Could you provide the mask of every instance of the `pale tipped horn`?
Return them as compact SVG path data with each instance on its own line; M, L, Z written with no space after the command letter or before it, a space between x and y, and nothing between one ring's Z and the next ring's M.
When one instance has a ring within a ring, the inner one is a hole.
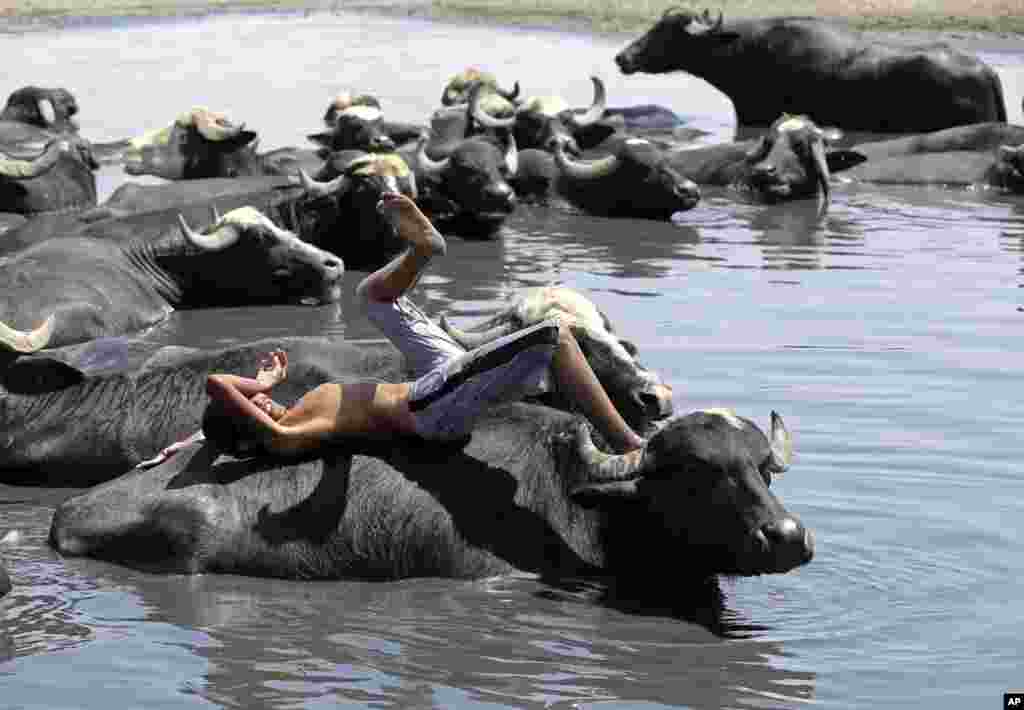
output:
M594 98L591 106L585 113L578 115L573 114L570 119L574 126L579 127L584 127L592 125L603 117L607 106L605 86L599 77L595 76L590 76L594 87Z
M618 156L610 155L598 160L587 163L572 160L565 154L563 142L559 141L556 145L554 155L556 163L563 174L574 179L585 180L596 179L612 173L618 166Z
M211 224L216 225L221 219L221 215L220 215L215 203L212 203L210 207L211 209Z
M518 152L516 143L514 137L510 134L508 137L508 145L505 154L505 163L510 176L516 176L518 169Z
M187 240L196 247L205 251L220 251L234 244L239 239L239 231L235 225L218 223L210 233L204 234L193 231L189 226L184 216L179 213L178 217L180 229Z
M829 204L830 198L830 174L825 153L825 149L822 140L818 139L813 141L811 148L812 159L816 175L816 179L821 188L825 206Z
M510 319L501 324L485 331L473 332L463 331L451 324L443 314L439 319L439 326L447 333L460 345L467 350L472 350L489 343L501 337L511 334L517 330L516 326Z
M476 81L473 85L469 94L469 115L483 127L492 129L503 128L507 129L513 127L516 120L515 116L503 119L491 116L482 110L479 105L479 98L480 92L483 86L482 82Z
M598 449L592 439L589 427L581 423L577 427L576 436L577 452L587 471L590 480L594 482L611 482L624 481L638 478L642 472L646 456L646 448L638 455L633 452L626 454L608 454Z
M340 175L336 178L327 182L320 182L311 177L301 167L298 171L299 182L308 196L314 198L320 198L343 193L349 188L350 178L346 175Z
M41 153L34 158L24 160L15 158L0 151L0 175L13 179L30 179L38 176L50 170L58 161L62 152L70 149L68 143L61 139L56 139L48 143Z
M415 156L415 160L421 172L427 176L438 179L443 171L447 169L450 163L450 158L445 158L439 161L434 161L427 155L426 148L428 140L428 136L421 136Z
M515 102L519 95L520 91L520 85L518 81L515 81L513 88L511 91L501 89L500 87L495 89L497 93L510 102Z
M47 347L51 338L54 324L54 316L52 313L42 324L32 331L20 331L0 322L0 344L8 350L24 354L32 353Z
M194 126L202 136L211 141L217 142L229 139L239 134L244 128L244 123L236 126L217 114L205 109L193 109L191 114Z
M44 98L39 100L37 104L40 114L45 122L51 125L56 122L56 115L53 103L49 98Z
M791 464L793 456L793 446L792 439L780 415L772 410L771 415L770 450L770 456L766 467L772 472L781 474L787 470Z

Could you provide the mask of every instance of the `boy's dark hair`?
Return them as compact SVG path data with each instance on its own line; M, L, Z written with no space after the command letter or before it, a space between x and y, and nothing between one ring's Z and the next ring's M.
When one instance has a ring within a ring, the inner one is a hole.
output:
M260 425L251 418L226 408L221 402L211 401L205 409L202 420L202 430L206 439L218 449L234 456L244 456L259 448L264 432Z

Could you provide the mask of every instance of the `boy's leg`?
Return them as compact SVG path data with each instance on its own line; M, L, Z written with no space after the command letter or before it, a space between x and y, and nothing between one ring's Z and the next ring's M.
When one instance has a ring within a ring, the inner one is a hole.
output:
M392 222L400 238L409 244L405 251L381 268L367 276L358 287L365 299L380 302L392 302L404 295L416 284L426 266L435 255L445 254L446 246L444 239L410 198L395 193L386 193L381 200L378 208L384 216Z

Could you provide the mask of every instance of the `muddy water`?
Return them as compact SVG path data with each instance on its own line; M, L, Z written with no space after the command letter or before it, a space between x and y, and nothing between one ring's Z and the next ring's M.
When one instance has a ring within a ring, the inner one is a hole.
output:
M598 584L553 588L525 576L478 581L416 580L397 583L307 583L220 576L156 576L90 560L58 559L44 543L56 494L5 489L0 530L21 532L0 549L17 587L0 605L0 706L22 708L213 706L571 707L998 707L1004 691L1022 686L1024 490L1023 377L1024 198L937 189L879 189L838 186L828 215L820 219L811 204L759 207L725 191L714 192L676 224L598 219L523 207L494 243L455 242L419 288L418 297L430 313L445 310L465 321L492 312L523 286L559 282L587 291L675 387L677 409L727 405L764 423L776 408L796 434L797 462L774 488L817 534L817 556L808 566L787 575L723 581L722 637L706 630L708 598L677 583L687 558L673 549L639 550L692 605L692 616L614 602ZM577 104L589 100L589 74L603 76L613 103L661 102L719 136L733 133L731 105L706 84L685 76L622 78L610 60L625 39L427 23L411 19L319 14L306 17L235 17L161 24L131 23L4 38L2 95L23 84L65 85L79 96L83 133L95 140L117 139L165 124L194 103L221 109L261 132L265 148L298 144L316 126L326 100L341 88L375 91L399 120L420 120L434 107L444 78L471 61L521 81L526 92L560 92ZM217 346L281 333L377 336L351 306L352 272L344 303L326 308L235 309L179 314L148 335L163 342ZM1012 119L1020 122L1024 53L985 54L1004 77ZM124 178L116 169L104 168L101 188L107 194Z

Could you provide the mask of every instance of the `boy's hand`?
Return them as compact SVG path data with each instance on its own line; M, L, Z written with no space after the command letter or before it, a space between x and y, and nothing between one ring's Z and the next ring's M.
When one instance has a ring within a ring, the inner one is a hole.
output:
M287 376L287 367L288 361L286 353L280 350L276 350L267 354L260 362L260 368L256 376L256 380L263 384L274 386L285 380Z

